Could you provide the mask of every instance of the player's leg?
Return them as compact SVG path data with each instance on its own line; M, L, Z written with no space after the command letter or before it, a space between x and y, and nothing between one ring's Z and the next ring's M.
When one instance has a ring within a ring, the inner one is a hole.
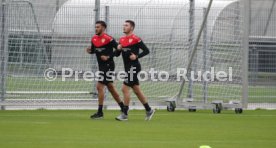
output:
M128 86L124 84L122 85L122 89L124 100L124 106L125 104L124 112L120 115L117 117L116 116L116 120L122 121L127 120L128 120L128 114L130 99L130 90L129 86Z
M124 99L125 106L127 106L128 107L130 103L130 87L125 84L123 84L122 87L122 91Z
M133 85L138 84L139 84L139 81L137 76L139 71L141 70L140 66L136 67L132 66L127 66L127 68L125 70L127 74L127 76L122 86L122 90L124 98L124 103L126 107L127 111L129 109L130 99L130 89Z
M98 92L98 103L99 105L103 105L104 101L105 92L104 88L105 90L105 85L102 83L98 82L96 87ZM102 111L101 109L100 111Z
M98 109L97 113L96 113L90 117L93 119L99 119L103 118L103 110L102 112L103 108L104 98L105 94L104 89L105 89L105 85L103 83L99 82L98 82L96 87L98 92Z
M124 106L125 108L124 104L120 98L120 97L114 85L112 84L114 83L108 83L107 86L108 89L111 94L120 107L121 108L121 112L124 112Z
M151 120L151 119L155 112L155 110L154 110L150 107L146 98L139 85L133 85L132 90L133 88L133 91L136 95L145 108L146 112L146 116L145 120Z
M147 100L141 89L139 85L135 85L132 87L133 91L138 98L142 104L147 104ZM146 107L145 108L146 110L150 110L150 108Z

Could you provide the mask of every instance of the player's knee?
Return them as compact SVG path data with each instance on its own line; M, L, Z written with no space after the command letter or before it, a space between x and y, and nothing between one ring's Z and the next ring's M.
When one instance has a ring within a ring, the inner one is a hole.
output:
M103 91L104 87L102 87L102 86L98 84L96 87L98 92L101 91Z
M139 86L135 85L137 86L133 86L133 91L135 94L139 94L140 93L140 89Z
M136 95L139 94L140 91L137 89L133 89L133 91Z
M122 87L121 91L125 94L128 93L128 89L126 87Z
M109 91L113 91L114 90L114 86L110 84L108 85L107 86L107 87Z
M119 96L119 95L116 90L114 86L112 84L111 86L107 86L108 90L112 93L113 96L118 98Z
M124 94L126 92L125 89L126 88L121 88L121 90Z

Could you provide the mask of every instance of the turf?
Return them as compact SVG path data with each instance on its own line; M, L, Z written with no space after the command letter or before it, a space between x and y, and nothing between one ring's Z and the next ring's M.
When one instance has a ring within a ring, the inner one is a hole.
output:
M126 147L136 148L151 147L166 148L171 147L175 148L179 147L184 148L197 148L201 145L209 145L213 148L276 148L276 111L267 111L263 110L247 111L240 115L234 114L233 111L224 111L220 114L214 114L209 111L198 111L195 113L190 113L186 111L178 111L171 113L166 111L158 110L152 121L148 122L143 120L144 116L144 111L130 111L130 120L126 122L115 121L114 117L118 115L118 111L105 111L105 119L101 120L89 120L89 114L95 112L86 110L82 111L60 111L36 110L34 111L0 111L0 147L3 148L80 148L115 148Z

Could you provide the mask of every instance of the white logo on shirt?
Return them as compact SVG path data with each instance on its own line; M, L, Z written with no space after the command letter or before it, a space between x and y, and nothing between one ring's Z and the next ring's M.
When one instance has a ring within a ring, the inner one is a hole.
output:
M129 48L123 48L121 49L125 52L132 50Z
M96 51L101 52L106 49L104 48L96 48L95 47Z

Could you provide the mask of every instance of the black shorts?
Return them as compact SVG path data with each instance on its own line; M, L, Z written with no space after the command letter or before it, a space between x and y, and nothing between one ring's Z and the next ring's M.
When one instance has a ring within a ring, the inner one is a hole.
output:
M130 87L133 87L135 85L139 85L139 82L138 75L141 70L141 66L139 62L138 64L128 65L125 67L125 71L127 74L127 76L124 81L124 84ZM130 70L133 69L132 71Z
M100 77L98 81L100 83L105 84L103 85L108 85L109 83L113 83L113 78L111 77L114 77L114 72L115 66L114 62L108 62L110 63L99 64L99 70L100 74L99 72Z

